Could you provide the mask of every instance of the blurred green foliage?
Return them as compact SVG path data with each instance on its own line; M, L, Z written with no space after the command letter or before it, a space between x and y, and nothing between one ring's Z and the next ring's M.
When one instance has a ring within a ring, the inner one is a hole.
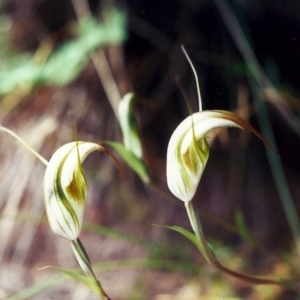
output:
M88 56L98 48L110 44L119 45L126 39L126 21L125 14L118 10L110 10L106 16L104 22L100 23L91 17L87 17L81 20L77 25L76 36L74 39L64 43L56 49L41 63L35 55L24 54L7 58L3 57L0 73L0 95L8 94L18 88L23 88L27 90L39 85L43 84L61 86L68 84L83 70L88 60Z

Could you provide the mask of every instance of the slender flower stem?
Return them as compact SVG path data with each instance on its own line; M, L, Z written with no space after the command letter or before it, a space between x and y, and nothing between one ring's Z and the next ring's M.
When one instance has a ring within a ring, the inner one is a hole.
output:
M253 284L270 284L281 285L284 283L275 280L257 277L240 273L229 269L225 267L218 261L206 240L204 235L199 217L195 210L194 205L193 207L192 201L186 201L185 205L191 225L195 234L197 238L198 243L198 247L200 251L204 257L213 267L226 274L233 277L244 281Z
M35 156L46 166L48 165L48 161L42 156L27 144L24 140L11 130L5 127L0 124L0 130L1 130L7 133L13 137L17 140L25 147Z
M86 275L88 277L94 279L99 289L99 295L101 300L111 300L107 294L106 294L97 278L96 277L93 271L91 263L87 253L83 245L79 239L74 239L76 240L71 241L71 245L76 258L80 266Z
M185 205L191 225L194 232L197 238L199 245L199 249L204 257L207 261L209 263L213 265L215 264L216 260L212 252L209 248L209 246L204 236L201 224L200 219L193 205L192 201L189 201L185 202Z

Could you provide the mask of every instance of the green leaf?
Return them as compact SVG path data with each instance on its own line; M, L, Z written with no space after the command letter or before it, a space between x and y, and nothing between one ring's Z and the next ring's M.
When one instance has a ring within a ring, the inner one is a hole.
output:
M181 234L187 238L198 248L200 252L202 252L200 244L197 239L197 238L195 234L189 231L184 228L177 226L161 226L164 227L173 230ZM158 225L160 226L162 225Z
M201 243L195 234L189 231L184 228L177 226L162 226L178 232L187 238L197 247L200 252L209 263L212 264L216 261L213 253L213 249L211 245L207 242L205 240L205 244L201 244Z
M0 94L7 94L14 91L18 87L22 89L31 89L33 85L37 82L40 75L40 66L33 62L33 59L27 55L23 55L25 56L18 59L18 58L15 59L18 64L16 64L13 62L11 66L5 66L0 73Z
M111 141L106 141L103 143L113 148L120 156L127 165L145 182L149 182L150 178L149 173L147 167L143 161L143 160L139 158L130 151L130 150L126 149L124 145L120 143Z
M91 278L86 277L74 271L61 268L53 266L48 266L41 269L48 268L52 268L59 271L64 274L72 278L85 285L99 296L103 296L103 290L98 280Z

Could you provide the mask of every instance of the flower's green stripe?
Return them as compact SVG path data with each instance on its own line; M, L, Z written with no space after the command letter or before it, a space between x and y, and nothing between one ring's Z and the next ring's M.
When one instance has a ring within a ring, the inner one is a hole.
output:
M179 188L181 193L182 194L187 194L189 189L189 185L188 174L182 157L181 152L181 147L184 135L185 135L184 133L178 142L178 146L176 148L176 158L178 162L179 166L179 172L183 181L183 188L185 189L184 193L183 192L181 188L181 184L178 185Z
M73 147L65 156L62 160L56 173L54 177L54 190L56 198L57 200L59 198L58 203L64 206L65 210L61 209L62 214L66 210L71 218L72 218L73 222L77 229L79 229L79 223L76 212L75 213L74 209L70 203L69 198L68 200L68 195L66 195L62 187L61 182L61 175L63 170L64 164L68 156L74 149ZM67 234L64 228L65 224L67 223L69 228L72 233L73 224L69 224L67 220L70 219L65 217L65 215L64 214L64 219L66 223L63 224L63 227L59 222L59 220L57 220L62 230ZM77 146L76 144L75 147Z
M186 153L182 154L181 152L181 148L184 137L190 129L191 130L195 126L192 122L192 127L186 130L178 142L178 146L176 148L176 157L179 164L179 172L182 176L181 177L183 181L183 186L179 185L180 192L183 194L182 187L186 190L184 194L189 193L190 187L189 173L192 172L195 176L202 169L203 171L207 160L205 155L209 154L209 149L205 136L197 140L195 134L193 134L193 140L192 144L188 149Z

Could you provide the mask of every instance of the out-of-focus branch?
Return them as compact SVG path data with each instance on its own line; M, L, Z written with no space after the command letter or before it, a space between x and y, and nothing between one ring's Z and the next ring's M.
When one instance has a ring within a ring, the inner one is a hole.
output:
M256 83L263 91L268 90L272 90L280 100L282 98L279 93L275 88L260 64L257 59L233 11L227 1L223 0L214 0L217 7L235 43L243 57L250 71L252 76ZM273 175L286 217L294 237L297 250L300 251L299 241L300 233L300 222L288 185L281 161L267 149L267 155ZM262 133L270 142L276 151L277 153L276 139L271 124L267 109L263 104L258 116ZM300 136L300 125L297 119L293 114L290 108L283 101L273 101L274 106L278 109L282 116L295 132ZM263 95L257 94L256 98L258 99ZM249 79L253 81L252 78Z
M118 118L118 108L121 97L118 87L114 79L109 65L105 54L103 49L99 49L96 53L91 54L91 58L103 86L105 92L112 108L117 118ZM72 0L73 6L76 14L79 21L85 16L90 16L91 12L89 7L87 1L83 0Z
M264 96L265 96L270 89L273 93L273 98L269 98L284 119L290 126L300 138L300 124L297 118L293 114L289 106L285 102L283 98L272 83L268 77L257 59L248 42L231 8L226 1L220 0L214 0L217 7L233 39L241 53L253 77L261 88Z

